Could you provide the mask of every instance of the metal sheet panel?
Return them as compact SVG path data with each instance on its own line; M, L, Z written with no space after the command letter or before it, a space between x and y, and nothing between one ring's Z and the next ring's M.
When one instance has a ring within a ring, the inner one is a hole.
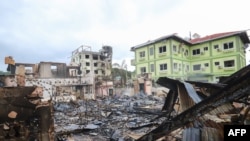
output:
M184 130L183 133L183 140L181 141L201 141L200 138L200 130L197 128L188 128Z

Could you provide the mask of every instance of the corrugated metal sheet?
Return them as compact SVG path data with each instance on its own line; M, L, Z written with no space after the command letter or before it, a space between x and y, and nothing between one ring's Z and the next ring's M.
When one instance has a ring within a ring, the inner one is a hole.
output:
M183 140L181 141L201 141L200 138L201 134L200 136L200 130L197 128L188 128L184 130L183 133Z
M183 83L186 89L188 94L192 99L195 103L199 103L202 99L199 97L194 88L190 83L184 82Z

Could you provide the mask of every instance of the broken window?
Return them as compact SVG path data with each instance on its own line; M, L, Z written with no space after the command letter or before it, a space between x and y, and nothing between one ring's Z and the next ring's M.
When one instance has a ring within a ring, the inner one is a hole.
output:
M201 64L196 64L198 65L193 65L193 71L201 70Z
M94 70L94 73L97 74L98 74L98 70Z
M167 69L167 64L160 64L160 71L168 70Z
M224 42L223 47L224 50L228 49L232 49L234 45L233 46L233 42L227 42L229 43L225 43Z
M154 72L154 64L150 64L151 73L152 72Z
M85 59L89 59L89 55L85 55Z
M235 65L235 61L233 60L227 60L229 61L224 61L224 67L234 67Z
M159 47L159 53L163 53L166 52L166 46L163 46Z
M141 72L142 73L146 73L146 67L142 67L140 68Z
M33 72L33 68L31 67L27 67L26 65L25 69L25 73L32 73Z
M51 65L51 70L52 74L57 74L57 66L53 65Z
M154 54L154 48L152 46L149 51L151 56L152 55Z
M139 51L140 58L144 58L145 56L145 51L141 51L140 53Z
M86 62L86 66L90 66L90 63L88 62Z
M98 55L94 55L93 53L93 60L98 60Z
M200 55L200 49L194 49L193 51L193 55Z

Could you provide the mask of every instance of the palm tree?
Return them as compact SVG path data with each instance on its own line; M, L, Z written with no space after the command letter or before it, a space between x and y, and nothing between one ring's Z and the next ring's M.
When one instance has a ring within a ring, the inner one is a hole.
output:
M115 63L111 66L115 68L113 68L113 72L112 74L113 78L119 76L120 76L120 81L122 86L124 86L126 84L127 80L127 65L124 59L121 64Z

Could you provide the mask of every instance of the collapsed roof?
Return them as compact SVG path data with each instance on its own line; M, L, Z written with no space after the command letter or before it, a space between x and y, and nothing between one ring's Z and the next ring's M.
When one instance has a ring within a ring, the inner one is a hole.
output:
M227 78L226 78L218 84L196 82L188 81L190 82L185 82L171 79L166 77L162 77L157 80L157 83L161 85L170 89L170 90L165 100L165 104L162 108L162 114L158 117L162 116L169 117L157 127L148 133L136 140L138 141L147 140L156 140L160 138L168 135L172 132L178 129L187 129L190 127L198 128L209 127L217 129L218 140L223 140L223 126L226 124L247 124L249 121L247 117L250 115L248 114L250 102L249 103L250 87L249 83L250 81L250 65L249 65L236 72ZM177 108L174 107L179 104L180 106ZM188 134L182 134L184 139L184 135Z

